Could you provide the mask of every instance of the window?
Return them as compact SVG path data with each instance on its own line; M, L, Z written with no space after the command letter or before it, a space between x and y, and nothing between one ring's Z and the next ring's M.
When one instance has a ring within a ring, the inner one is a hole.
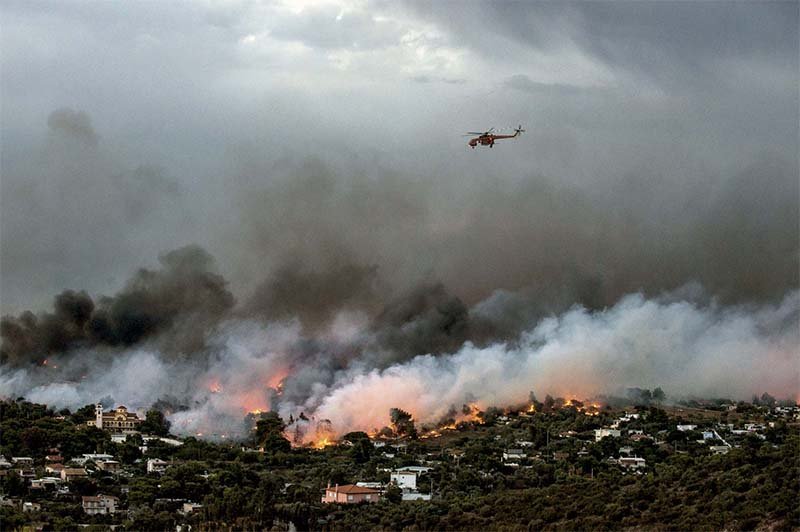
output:
M352 501L354 500L353 495L348 495L347 498L348 501Z
M369 501L370 499L371 501L371 495L367 494L365 497L365 499Z

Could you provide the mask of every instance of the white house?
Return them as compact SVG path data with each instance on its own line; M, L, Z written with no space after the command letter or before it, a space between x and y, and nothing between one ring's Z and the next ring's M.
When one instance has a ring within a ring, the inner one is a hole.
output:
M88 461L92 461L96 463L102 461L113 460L113 455L99 453L101 454L83 454L81 458L77 458L73 459L73 462L83 465Z
M33 502L23 502L22 509L23 512L32 512L39 511L41 510L41 506L39 503Z
M169 464L168 462L162 460L157 458L147 459L147 473L163 473Z
M693 424L681 424L677 425L677 430L683 432L692 431L697 429L697 425Z
M56 487L61 484L62 481L60 477L43 477L36 479L30 479L30 485L31 489L43 489L49 486L52 487Z
M432 470L432 467L424 466L405 466L396 469L396 471L410 471L414 472L418 474L426 473Z
M417 490L417 473L413 471L393 471L390 475L390 481L394 483L403 490Z
M646 467L646 462L644 458L632 457L620 457L618 460L619 465L628 469L632 469L634 470Z
M510 460L518 460L525 459L528 455L521 449L507 449L503 454L503 461L506 462Z
M413 491L415 492L404 492L402 495L402 501L431 501L431 494L424 494L419 492Z
M597 442L601 441L604 437L617 437L617 438L621 436L621 431L617 429L605 428L601 428L599 429L595 429L595 441Z

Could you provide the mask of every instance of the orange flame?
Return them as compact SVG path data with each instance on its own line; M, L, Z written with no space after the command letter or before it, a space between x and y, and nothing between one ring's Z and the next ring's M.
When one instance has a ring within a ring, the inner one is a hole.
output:
M211 393L221 393L223 392L223 388L219 380L215 379L209 383L209 389Z
M267 387L272 388L276 390L280 393L283 388L283 382L289 375L289 369L281 369L271 376L265 383Z
M328 446L335 445L336 442L332 440L327 437L323 437L323 438L317 440L312 444L313 448L318 449L323 449Z

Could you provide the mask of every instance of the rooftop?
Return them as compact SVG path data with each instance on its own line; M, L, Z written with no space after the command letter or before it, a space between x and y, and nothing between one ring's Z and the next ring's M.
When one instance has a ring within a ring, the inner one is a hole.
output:
M336 486L326 488L327 491L338 491L339 493L352 494L378 494L381 492L375 489L363 487L355 485L344 485L336 487Z

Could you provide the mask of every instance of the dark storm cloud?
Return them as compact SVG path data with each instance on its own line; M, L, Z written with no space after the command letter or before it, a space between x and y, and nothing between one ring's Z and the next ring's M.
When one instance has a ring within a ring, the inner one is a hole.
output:
M799 13L797 2L705 2L699 3L622 1L618 2L461 2L459 10L446 3L406 2L411 9L427 16L451 30L451 38L493 58L503 52L502 40L509 40L521 46L546 51L553 51L571 42L575 43L585 52L611 66L656 76L666 81L668 75L695 71L699 82L716 73L708 68L724 58L756 56L760 61L777 63L787 67L796 59L798 37L797 26ZM682 76L679 81L688 81Z
M506 87L520 91L538 95L558 95L563 96L583 94L591 92L601 91L601 89L589 89L566 84L550 84L533 81L531 78L523 74L516 74L506 79L504 83Z
M796 62L798 39L798 4L794 2L773 2L766 4L747 2L704 2L700 4L656 2L615 2L611 3L580 3L574 5L577 23L571 37L575 38L584 50L606 62L658 79L660 83L675 84L685 83L705 85L706 80L725 77L725 72L718 67L722 60L732 58L751 58L789 68Z

